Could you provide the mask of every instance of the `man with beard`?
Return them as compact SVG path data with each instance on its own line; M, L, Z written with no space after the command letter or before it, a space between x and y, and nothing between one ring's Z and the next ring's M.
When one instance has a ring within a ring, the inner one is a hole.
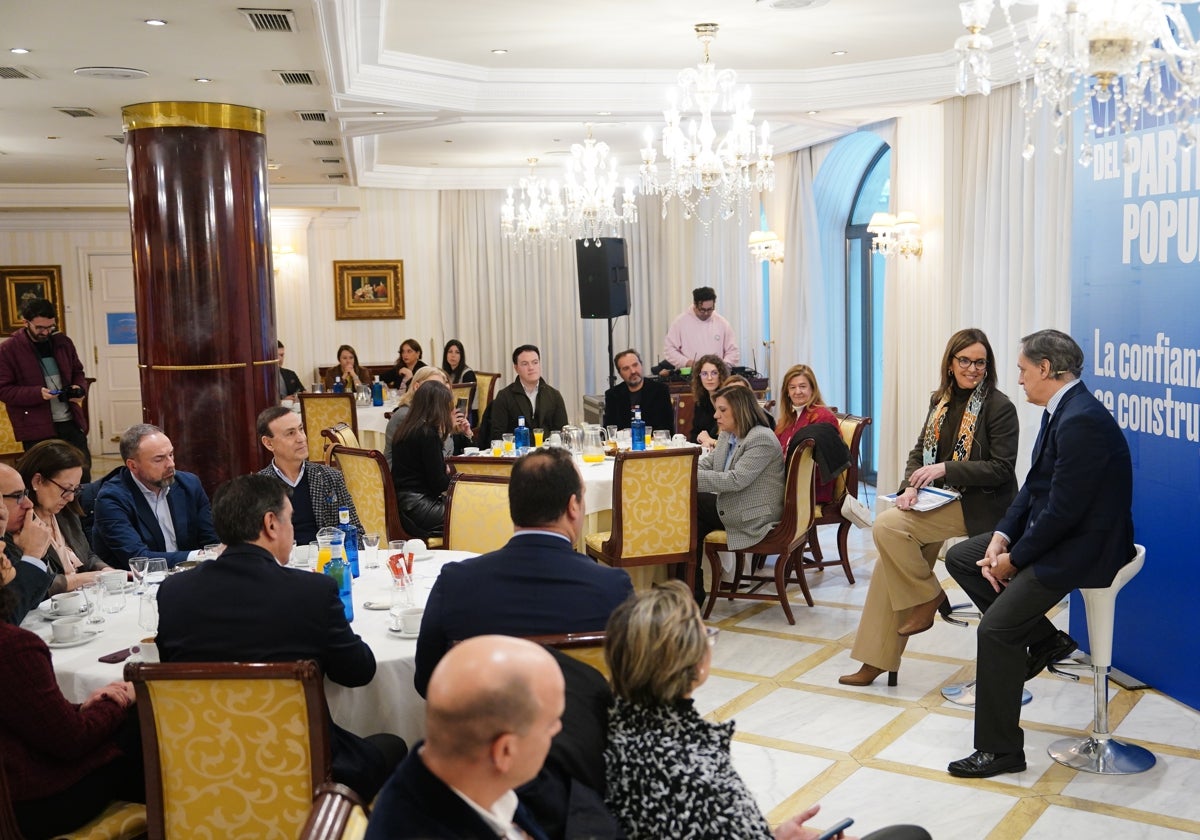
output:
M57 438L66 441L80 450L85 456L83 483L90 481L90 457L87 438L88 422L83 406L87 385L84 371L72 340L57 331L55 305L46 299L36 298L24 304L20 312L26 326L0 345L0 400L7 408L16 437L27 450L40 441Z
M170 567L193 557L206 545L220 542L213 527L209 500L196 474L175 470L173 445L161 429L149 424L138 424L131 427L120 437L120 454L126 466L107 478L97 496L92 540L97 554L114 568L127 568L130 557L165 557Z
M606 390L603 425L630 428L634 406L640 407L645 424L655 430L674 432L674 415L667 387L658 381L646 380L643 375L642 360L639 352L631 348L617 354L613 361L623 382Z

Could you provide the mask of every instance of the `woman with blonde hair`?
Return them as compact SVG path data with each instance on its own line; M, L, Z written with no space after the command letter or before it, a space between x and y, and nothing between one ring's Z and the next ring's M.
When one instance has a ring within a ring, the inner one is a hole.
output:
M837 418L824 402L814 373L809 366L802 364L792 365L785 373L780 394L780 410L775 432L785 453L792 437L802 428L815 423L825 423L838 426Z
M427 364L418 370L413 376L408 389L400 398L388 421L385 432L384 456L390 466L392 462L392 453L393 441L400 426L409 411L415 396L422 384L432 379L449 387L448 377L441 369ZM470 444L472 432L468 419L455 408L455 416L454 434L446 439L443 453L448 456ZM466 439L461 441L456 439L460 436Z
M868 686L883 672L889 672L889 686L894 684L907 637L930 629L938 609L946 597L933 570L942 543L950 537L971 536L993 530L1016 494L1015 464L1019 430L1016 408L996 386L997 375L993 351L984 332L973 328L958 331L950 337L941 360L940 384L931 396L926 419L910 455L894 507L877 515L872 534L879 557L872 575L851 657L863 664L858 672L839 677L841 685ZM942 487L958 491L962 497L929 511L913 510L921 488Z

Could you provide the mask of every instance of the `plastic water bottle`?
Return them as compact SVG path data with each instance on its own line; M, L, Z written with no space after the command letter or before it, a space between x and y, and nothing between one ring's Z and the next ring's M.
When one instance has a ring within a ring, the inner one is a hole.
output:
M372 398L372 405L378 407L382 406L384 402L383 384L380 380L379 376L375 375L371 388Z
M343 548L353 578L358 578L360 573L358 557L358 548L359 536L357 527L351 524L348 507L339 507L339 529L345 533Z
M514 431L514 445L518 453L531 448L531 431L526 425L524 416L518 416L518 424Z
M336 376L332 388L332 393L341 394L345 392L345 386L340 376Z
M631 449L635 451L644 451L646 447L645 434L646 425L642 417L640 407L635 407L633 413L633 419L631 425Z
M325 567L324 574L334 579L337 584L339 597L342 602L345 617L348 622L352 622L354 618L354 613L352 595L352 576L350 568L342 554L336 552Z

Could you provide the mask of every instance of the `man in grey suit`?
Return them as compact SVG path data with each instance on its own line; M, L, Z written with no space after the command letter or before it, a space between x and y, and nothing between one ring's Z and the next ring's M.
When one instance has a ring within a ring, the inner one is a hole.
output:
M1071 337L1057 330L1042 330L1023 338L1018 362L1019 380L1030 403L1046 407L1025 484L992 534L979 535L949 550L946 565L954 578L984 614L977 631L977 676L974 739L975 753L949 764L948 772L955 777L983 778L1026 769L1020 720L1022 684L1050 662L1071 652L1076 645L1044 616L1073 589L1109 587L1118 570L1133 557L1132 474L1129 446L1113 417L1079 379L1084 353Z

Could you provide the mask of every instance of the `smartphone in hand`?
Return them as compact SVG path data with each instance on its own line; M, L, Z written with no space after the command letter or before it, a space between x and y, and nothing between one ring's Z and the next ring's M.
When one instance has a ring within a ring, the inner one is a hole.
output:
M834 840L842 835L855 821L851 818L846 818L828 829L817 838L817 840Z

